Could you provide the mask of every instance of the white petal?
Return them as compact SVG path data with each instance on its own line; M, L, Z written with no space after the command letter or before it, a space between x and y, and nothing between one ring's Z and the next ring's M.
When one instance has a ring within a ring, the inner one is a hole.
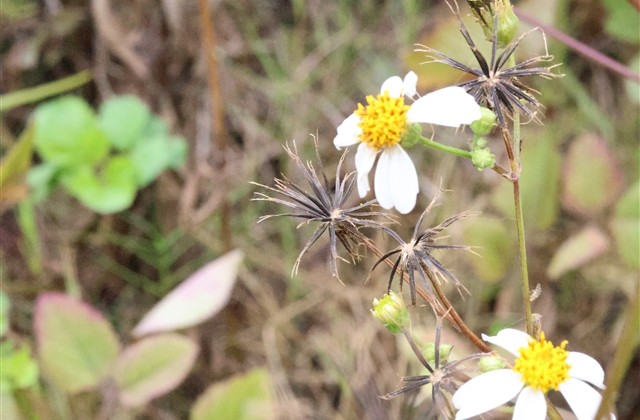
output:
M519 349L528 346L531 337L527 334L521 331L507 328L502 330L495 336L489 336L482 334L483 340L501 347L516 356L520 356Z
M506 403L518 394L524 385L518 373L509 369L501 369L488 372L474 378L462 385L452 397L452 401L455 407L459 410L456 415L456 419L466 419L481 414Z
M586 383L578 379L569 378L561 384L558 388L579 420L593 420L601 401L602 397L596 390Z
M400 213L405 214L409 213L415 207L418 191L419 193L418 176L415 167L410 157L398 144L387 149L384 153L389 154L389 182L393 205Z
M547 407L543 391L533 389L529 387L525 387L520 393L516 402L513 415L513 420L544 420L546 416Z
M376 198L381 207L385 209L391 209L394 204L391 190L390 175L390 155L386 149L381 155L378 161L374 179L374 186Z
M337 134L334 140L334 145L337 149L355 144L360 141L360 136L362 131L359 125L360 121L360 117L355 114L352 114L342 122L337 128Z
M588 382L604 390L604 371L600 364L592 357L583 353L575 352L569 352L566 361L571 367L568 373L570 377L580 379Z
M460 87L453 86L441 89L428 94L416 100L411 106L407 114L407 120L411 123L427 123L453 127L458 127L463 124L469 124L477 119L481 117L480 108L473 97Z
M357 185L360 198L364 198L370 190L368 178L369 173L374 164L377 151L366 143L359 143L355 157L355 162L357 173Z
M402 96L403 92L404 85L403 84L403 80L398 76L392 76L385 81L382 85L380 92L382 95L386 92L392 97L398 97Z
M411 71L404 77L403 83L403 94L409 97L413 97L417 93L416 89L417 83L418 78L415 72Z

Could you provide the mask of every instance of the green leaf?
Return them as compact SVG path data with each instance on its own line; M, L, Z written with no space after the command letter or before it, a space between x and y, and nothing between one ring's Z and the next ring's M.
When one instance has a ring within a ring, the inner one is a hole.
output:
M30 195L37 204L47 198L58 185L58 176L62 170L57 164L51 163L43 163L35 166L27 173L27 183L30 188Z
M640 230L638 227L638 220L640 220L640 181L636 181L627 191L618 202L616 206L614 216L609 225L613 234L617 249L624 262L632 268L637 270L640 269Z
M90 165L98 162L106 156L109 150L109 143L107 137L100 127L93 111L85 101L80 98L72 96L68 96L51 101L39 106L35 111L34 124L34 142L37 150L44 160L62 166L74 166L82 164Z
M80 201L86 206L92 210L102 214L114 213L126 209L133 203L137 191L136 182L136 172L133 164L127 156L115 156L109 160L101 174L97 175L92 168L86 165L80 166L61 175L62 183L69 193Z
M138 141L142 139L145 129L150 121L151 113L147 106L135 96L127 95L112 98L104 102L100 108L99 115L99 122L107 137L113 146L120 151L124 151L129 149Z
M556 279L569 270L574 270L581 267L606 252L609 247L609 238L599 229L593 226L584 229L577 234L572 236L563 243L557 250L552 258L546 273L550 279Z
M265 420L274 418L272 398L270 390L270 378L266 369L255 369L245 374L210 386L197 400L191 411L190 420L226 419L243 420Z
M4 291L0 288L0 337L4 337L9 328L9 317L10 301L8 297Z
M36 303L34 319L39 358L43 373L61 389L70 393L75 393L92 388L99 384L108 373L119 352L120 346L112 327L98 311L87 304L60 293L46 293L39 296Z
M596 216L614 201L623 188L623 177L618 163L611 152L609 147L605 140L593 134L585 134L573 141L569 149L563 168L563 181L562 202L565 208L574 213L585 216Z
M130 156L136 168L137 180L138 187L144 187L150 183L165 170L169 168L176 168L182 165L186 157L187 147L186 142L180 138L172 138L162 135L158 135L136 143L131 152Z
M630 1L618 0L604 0L603 3L606 9L608 15L605 22L605 30L611 35L621 40L638 45L638 35L640 31L640 14L634 7Z
M120 391L120 399L123 404L130 407L141 406L154 398L168 393L180 384L191 370L198 352L198 346L191 340L176 334L164 334L145 339L125 349L117 361L114 372L114 377Z
M36 384L38 377L38 367L36 362L31 356L29 349L25 346L15 347L13 342L5 341L0 346L0 365L3 367L0 370L0 383L9 390L14 390L27 388Z
M512 263L516 247L515 239L510 234L503 221L496 220L482 219L466 228L464 234L465 244L476 247L480 257L472 255L469 257L475 272L482 281L489 283L495 282L503 278Z
M31 166L33 151L33 126L29 125L23 132L19 139L3 157L0 163L0 201L5 203L10 202L14 203L20 201L26 195L25 178L28 171Z

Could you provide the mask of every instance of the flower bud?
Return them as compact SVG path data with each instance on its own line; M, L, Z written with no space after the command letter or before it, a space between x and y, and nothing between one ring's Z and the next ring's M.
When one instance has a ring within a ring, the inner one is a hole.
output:
M487 356L481 358L478 363L478 366L481 372L484 373L495 370L502 369L506 367L506 363L504 359L500 357L492 356Z
M401 139L400 145L404 148L409 148L414 146L419 143L422 136L422 125L414 123L408 125Z
M410 323L410 315L400 295L392 292L385 294L383 298L379 300L374 298L373 303L374 308L371 311L374 317L380 321L390 332L395 333L402 332L403 328Z
M439 365L441 366L448 363L450 354L453 348L453 345L445 344L441 344L439 347ZM424 346L423 351L425 358L430 365L435 365L435 343L428 343Z
M471 159L473 164L478 170L482 170L493 167L495 164L495 155L487 148L479 148L471 151Z
M492 130L495 125L496 119L496 114L491 110L485 107L481 107L481 117L470 124L471 130L478 136L483 136L489 134Z
M496 1L495 12L498 16L497 43L499 48L503 48L511 43L514 39L518 32L519 20L515 14L509 0Z

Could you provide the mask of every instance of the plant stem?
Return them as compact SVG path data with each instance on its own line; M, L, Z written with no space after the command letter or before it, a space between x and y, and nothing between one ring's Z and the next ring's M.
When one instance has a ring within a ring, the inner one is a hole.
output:
M434 141L425 137L420 136L420 143L424 145L444 152L455 156L462 157L469 159L471 159L472 156L470 151L468 151L454 147L445 145Z
M51 82L28 88L23 89L5 94L0 96L0 112L5 112L15 107L28 104L42 100L52 96L64 93L77 88L91 81L92 77L91 71L83 70L73 75Z
M520 151L521 146L520 131L520 116L517 110L513 114L513 138L511 139L508 130L503 129L503 138L509 160L512 173L512 182L514 201L514 206L516 222L521 275L521 290L526 329L527 333L533 336L534 332L531 307L530 294L530 288L528 274L527 255L523 213L520 186L521 160ZM511 54L507 66L515 66L515 54Z

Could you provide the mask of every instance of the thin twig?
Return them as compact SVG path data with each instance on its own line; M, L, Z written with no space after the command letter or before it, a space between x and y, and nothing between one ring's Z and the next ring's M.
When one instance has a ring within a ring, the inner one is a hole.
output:
M561 42L571 49L588 59L626 78L640 83L640 73L635 72L629 68L581 42L550 25L545 24L532 16L514 7L515 14L525 22L533 26L539 27L549 36Z

